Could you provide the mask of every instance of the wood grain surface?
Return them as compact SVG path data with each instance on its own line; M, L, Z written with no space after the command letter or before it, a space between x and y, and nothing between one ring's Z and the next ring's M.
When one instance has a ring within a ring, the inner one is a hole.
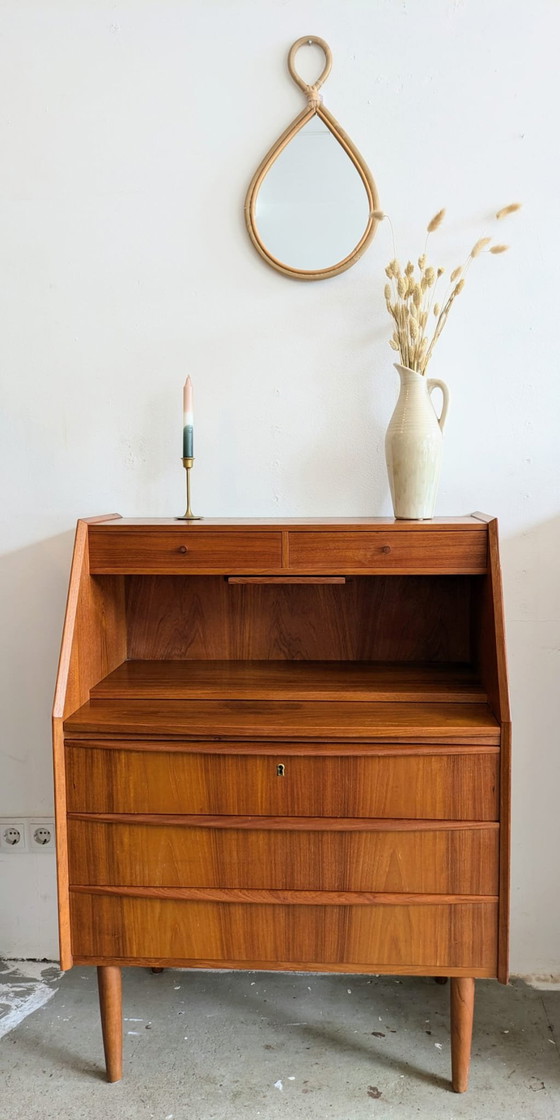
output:
M488 706L484 704L386 703L303 702L247 701L116 700L102 699L88 702L64 721L65 733L73 735L105 734L194 738L248 738L265 735L270 738L293 739L344 739L429 742L433 741L499 743L500 729Z
M68 895L68 869L66 823L66 781L64 761L63 719L88 699L91 686L112 671L126 655L125 601L123 579L112 576L98 585L90 579L88 560L88 533L91 525L106 518L78 521L73 554L53 706L53 752L59 916L59 936L61 968L68 969L72 964L71 937ZM112 514L109 519L118 519L118 515Z
M279 531L248 531L242 534L202 529L193 534L190 526L184 526L181 533L150 530L131 532L120 527L110 534L101 531L91 534L89 549L91 574L112 573L179 573L218 571L226 573L241 573L260 572L281 567L281 537Z
M187 958L183 957L139 956L130 957L102 955L86 956L82 954L75 954L74 965L97 966L101 964L114 964L120 967L146 967L155 972L162 972L166 968L230 969L249 971L260 970L278 972L287 971L344 974L360 974L371 975L373 970L371 964L352 962L339 963L330 961L327 969L324 964L311 961L264 961L257 959L246 961L222 959L218 960L207 957ZM474 970L469 966L431 965L429 970L424 966L409 965L404 963L398 967L376 963L375 975L427 976L428 972L430 977L440 977L443 982L453 976L473 976L490 978L495 976L495 966L481 967Z
M476 653L482 679L488 694L488 700L496 718L501 723L501 766L500 783L501 795L500 814L502 822L500 850L500 891L499 978L504 984L508 980L509 966L510 856L511 843L510 832L511 810L511 721L509 699L503 597L498 538L498 524L496 519L480 514L488 522L488 539L489 569L487 578L480 583L473 599L473 631L476 637Z
M120 968L113 965L99 966L97 971L102 1034L107 1073L107 1079L111 1084L122 1079L122 1040L123 1032L122 1009L122 973Z
M285 750L270 755L194 753L184 749L170 752L163 743L159 751L122 749L115 741L112 747L67 746L68 809L79 812L237 814L268 816L425 818L485 821L498 819L499 793L499 753L443 753L436 751L424 754L406 752L353 757L346 754L304 756L287 754ZM285 766L284 776L278 776L277 766Z
M128 642L129 659L177 659L234 660L285 659L299 662L316 660L470 662L473 656L472 599L479 581L469 576L357 576L343 585L232 585L220 576L129 576L126 581Z
M380 662L263 660L143 661L127 660L91 689L91 699L223 699L376 701L443 702L486 702L486 695L472 667L468 664Z
M73 946L76 957L172 959L201 959L273 962L310 961L326 966L350 962L362 964L375 973L379 964L399 972L401 965L421 968L430 976L434 967L469 968L472 975L486 974L496 966L497 905L494 901L447 903L397 903L338 906L194 901L101 894L71 891Z
M326 570L350 573L368 570L382 572L401 572L409 574L427 573L436 574L441 572L478 574L486 572L487 546L485 535L474 528L458 533L441 529L437 532L417 528L396 534L390 529L385 533L378 531L373 533L340 531L326 538L323 533L310 532L289 533L289 547L288 564L290 569L320 572Z
M484 515L419 523L367 518L181 521L150 518L79 523L54 708L54 738L62 963L82 962L99 965L100 995L109 1077L120 1076L120 965L293 969L451 976L453 1088L466 1089L475 976L507 978L509 872L510 728L497 522Z
M474 978L452 978L450 988L451 1041L452 1047L452 1085L455 1092L462 1093L467 1091L470 1065L474 1007L475 987Z
M244 534L247 530L272 529L279 531L306 532L311 526L314 532L330 533L345 529L360 532L384 532L389 528L394 532L437 532L443 527L447 530L461 533L467 530L477 530L485 536L487 524L481 524L481 518L486 522L493 520L491 515L476 513L462 516L435 516L428 521L414 522L387 517L361 516L271 518L267 517L206 517L201 521L192 522L187 525L179 517L121 517L119 528L126 528L129 533L143 532L147 529L172 531L178 534L185 532L205 534L209 529ZM92 536L111 528L110 524L104 525L100 531L95 523L107 520L101 517L92 519Z
M392 829L349 831L341 821L333 831L329 817L311 829L286 829L286 821L277 821L277 828L259 828L258 818L248 828L223 827L225 818L218 819L218 827L172 824L160 819L151 823L69 819L70 883L81 885L137 885L266 889L430 893L498 896L498 831L496 827L458 828Z

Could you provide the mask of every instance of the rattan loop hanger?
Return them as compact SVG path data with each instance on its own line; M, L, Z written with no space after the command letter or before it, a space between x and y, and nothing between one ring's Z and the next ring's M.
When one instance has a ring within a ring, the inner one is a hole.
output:
M326 41L321 38L313 36L303 36L292 45L288 55L288 70L293 80L306 95L310 103L320 102L319 90L329 75L332 67L332 52ZM299 75L295 67L295 57L301 47L318 45L325 55L325 65L318 79L311 86Z

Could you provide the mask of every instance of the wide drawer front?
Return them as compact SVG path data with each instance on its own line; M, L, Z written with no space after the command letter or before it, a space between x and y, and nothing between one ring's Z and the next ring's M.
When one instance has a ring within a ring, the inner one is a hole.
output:
M298 817L289 831L281 819L247 822L224 818L219 824L204 826L132 821L127 822L72 819L68 821L69 866L70 884L183 887L431 893L444 894L498 895L498 826L455 828L384 827L327 832L327 820L323 826ZM333 821L335 829L345 822Z
M497 942L497 903L478 902L348 905L280 905L189 901L91 893L72 891L71 896L72 951L75 959L96 962L104 959L206 966L324 968L328 970L444 973L459 970L470 976L491 976L496 974Z
M321 532L303 531L289 533L289 567L294 570L318 572L323 571L357 573L366 571L379 572L429 573L482 573L486 571L487 559L487 537L484 528L460 531L433 530L356 532L346 531L326 534Z
M89 536L90 571L95 574L106 573L152 574L156 573L187 574L191 572L260 572L279 568L281 564L281 534L277 532L262 532L254 531L243 533L202 531L188 528L159 532L121 530L114 528L90 527Z
M279 746L278 753L262 755L231 753L196 753L196 745L190 750L154 749L139 750L66 744L68 810L95 813L211 814L300 816L415 818L486 821L498 819L498 750L465 749L465 754L443 748L419 748L419 753L395 748L388 754L315 756L297 755Z

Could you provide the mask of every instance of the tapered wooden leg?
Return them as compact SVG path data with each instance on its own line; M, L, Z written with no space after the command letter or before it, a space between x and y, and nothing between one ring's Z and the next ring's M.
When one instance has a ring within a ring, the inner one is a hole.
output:
M101 1020L107 1075L107 1081L112 1082L119 1081L122 1077L122 1038L123 1034L122 1013L122 976L120 966L99 966L97 970Z
M474 978L452 977L450 987L451 1031L452 1070L452 1087L455 1092L462 1093L467 1091L471 1051L474 1005L475 983Z

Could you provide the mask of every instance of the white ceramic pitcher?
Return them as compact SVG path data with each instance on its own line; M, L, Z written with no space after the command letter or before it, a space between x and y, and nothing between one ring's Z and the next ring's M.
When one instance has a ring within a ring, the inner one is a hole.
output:
M422 374L399 364L394 363L401 380L399 397L386 433L385 448L388 474L395 517L399 519L423 520L432 518L434 510L439 478L442 450L442 433L448 409L449 395L446 383L437 379L428 379ZM443 404L440 417L436 413L430 394L438 387L443 393Z

